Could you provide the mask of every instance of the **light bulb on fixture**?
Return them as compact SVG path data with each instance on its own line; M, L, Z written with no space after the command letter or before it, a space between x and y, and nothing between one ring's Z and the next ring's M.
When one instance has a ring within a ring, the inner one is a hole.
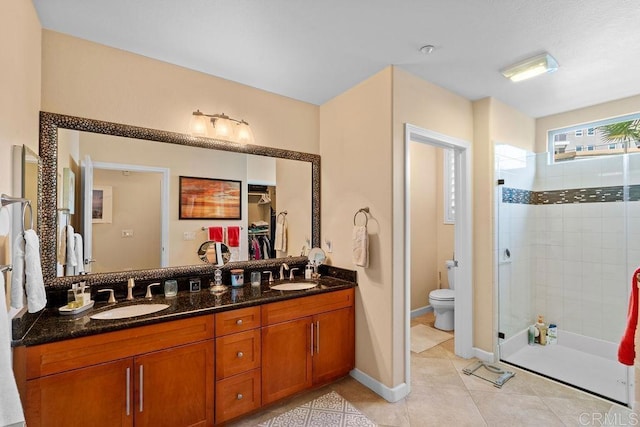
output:
M189 133L193 136L205 137L210 135L212 138L242 143L243 144L250 144L254 143L254 138L253 133L249 125L246 121L232 118L224 114L205 114L197 110L192 113L189 129ZM209 126L209 121L211 124L211 129Z

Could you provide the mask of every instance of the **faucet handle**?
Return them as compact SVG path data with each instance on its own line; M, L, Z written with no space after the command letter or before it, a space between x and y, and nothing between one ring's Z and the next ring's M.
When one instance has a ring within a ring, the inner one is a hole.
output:
M296 271L300 269L296 267L290 269L289 280L293 280L294 278L294 271Z
M146 299L152 299L151 287L155 286L159 286L161 284L159 283L152 283L147 286L147 288L145 296Z
M263 274L268 274L269 276L268 282L271 283L275 282L274 281L273 276L273 272L269 270L270 271L263 271Z
M117 302L114 296L114 290L112 289L101 289L96 292L100 293L103 292L108 292L110 293L108 301L108 303L115 303Z

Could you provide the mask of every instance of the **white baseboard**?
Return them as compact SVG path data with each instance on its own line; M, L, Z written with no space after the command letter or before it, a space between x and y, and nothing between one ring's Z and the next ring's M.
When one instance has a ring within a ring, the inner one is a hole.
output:
M423 315L427 313L433 312L433 307L429 305L422 307L411 311L411 318L417 317Z
M409 386L405 382L393 388L388 387L361 371L357 369L353 369L350 373L351 376L359 382L376 393L389 402L393 403L398 401L405 397L409 394L410 390Z
M474 356L475 357L480 360L485 362L492 363L496 361L494 353L485 351L475 347L473 348Z

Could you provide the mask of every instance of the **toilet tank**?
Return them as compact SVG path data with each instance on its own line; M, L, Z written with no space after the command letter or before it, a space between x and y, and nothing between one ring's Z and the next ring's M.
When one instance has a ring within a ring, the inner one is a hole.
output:
M447 268L447 273L448 279L449 289L454 289L454 269L456 266L456 261L454 260L446 260L445 264Z

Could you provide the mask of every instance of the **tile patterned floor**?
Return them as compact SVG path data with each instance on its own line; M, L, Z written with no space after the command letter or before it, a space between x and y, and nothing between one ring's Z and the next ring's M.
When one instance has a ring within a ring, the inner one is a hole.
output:
M412 392L399 402L389 403L349 376L328 386L293 397L254 415L246 417L232 424L237 427L254 426L332 390L340 394L356 408L381 427L466 426L622 426L640 425L640 411L634 411L515 368L508 367L517 374L500 389L477 377L464 375L461 370L473 361L460 358L454 354L453 338L419 354L411 354ZM433 313L412 320L412 325L420 323L433 326ZM640 387L636 387L636 401L640 401ZM640 377L636 368L636 378Z

